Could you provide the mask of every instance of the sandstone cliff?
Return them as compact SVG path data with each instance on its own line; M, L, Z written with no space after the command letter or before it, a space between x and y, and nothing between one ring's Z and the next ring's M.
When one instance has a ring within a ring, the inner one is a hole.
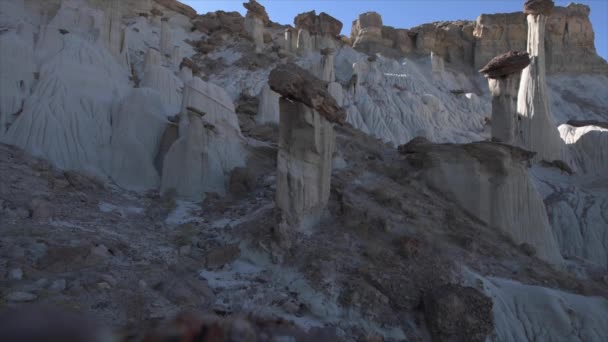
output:
M440 22L421 25L410 29L396 29L382 24L382 18L376 12L369 12L362 15L352 23L351 38L355 49L369 53L380 53L390 56L412 54L428 54L432 52L444 58L446 62L469 65L477 70L483 67L493 57L511 50L526 50L527 23L523 12L495 14L481 14L476 21L464 21ZM555 7L548 20L545 41L547 53L547 69L548 73L569 72L594 73L608 73L608 64L596 53L593 28L589 18L590 7L580 4L571 4L566 7Z

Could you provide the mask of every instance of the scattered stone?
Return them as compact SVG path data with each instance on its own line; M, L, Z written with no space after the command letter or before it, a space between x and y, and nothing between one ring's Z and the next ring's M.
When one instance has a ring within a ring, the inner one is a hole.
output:
M475 288L462 286L454 284L448 284L440 287L429 293L424 296L424 311L428 327L432 335L434 341L476 341L480 342L485 341L487 336L494 330L494 324L492 310L493 303L491 299Z
M27 292L22 292L16 291L18 292L13 292L9 293L6 297L6 300L10 302L29 302L33 301L37 299L37 295Z

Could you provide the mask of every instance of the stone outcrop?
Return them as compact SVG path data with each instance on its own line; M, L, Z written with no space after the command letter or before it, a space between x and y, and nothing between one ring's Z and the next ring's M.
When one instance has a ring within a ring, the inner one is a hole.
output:
M337 38L341 31L342 26L341 22L325 13L317 15L315 11L302 13L294 18L294 24L297 31L297 51L301 54L306 54L314 49L317 50L330 47L330 48L338 46Z
M371 54L376 53L380 53L391 56L410 53L414 51L413 41L409 31L404 29L397 29L383 25L381 16L375 12L367 12L360 15L358 19L353 21L351 31L351 38L354 49Z
M561 72L608 73L608 63L598 56L595 47L595 37L592 25L589 18L590 8L585 5L572 3L565 7L555 6L547 18L545 39L547 72L552 73ZM504 14L483 14L478 17L475 32L476 43L475 52L475 68L480 68L494 56L510 50L526 50L527 26L526 15L521 12Z
M547 14L528 14L528 37L527 50L530 56L530 65L523 70L519 89L517 109L521 123L518 135L518 145L537 153L536 159L551 161L564 159L563 152L563 143L559 136L549 103L549 95L546 80L545 55L545 26L547 19ZM539 1L534 1L535 7L542 13L541 9L549 7L550 5L541 6ZM544 1L553 4L552 0Z
M315 71L314 73L316 77L326 82L330 83L335 81L335 68L334 64L335 54L335 50L332 48L326 48L321 50L321 58L320 63L315 66Z
M206 34L224 33L238 34L244 32L244 19L239 12L229 12L220 11L216 12L211 12L197 17L193 22L194 28Z
M537 257L559 266L563 261L556 241L551 229L543 200L530 178L526 164L535 154L519 148L498 143L484 142L461 145L451 144L433 144L422 141L416 141L400 147L400 152L406 155L411 164L423 171L423 177L429 186L452 198L468 212L485 222L491 227L500 231L512 238L515 243L520 244L526 243L534 247Z
M264 45L264 27L269 21L264 7L262 6L254 0L250 0L250 3L244 3L243 5L248 11L245 18L244 25L245 30L253 41L255 45L255 51L258 53L262 52Z
M303 29L308 31L312 35L327 35L332 37L336 37L340 35L343 25L339 20L323 12L318 15L317 16L315 11L310 11L312 12L301 13L294 18L294 24L297 30Z
M163 58L158 50L150 48L147 53L145 59L144 76L142 80L141 86L154 89L160 93L165 109L166 115L169 116L179 112L182 104L182 95L181 90L184 85L181 79L174 74L172 70L162 65Z
M293 228L306 230L318 221L329 200L333 155L335 147L335 134L333 130L333 122L343 122L345 113L337 107L335 101L327 91L325 83L315 78L306 71L295 65L282 65L272 71L269 78L269 86L282 96L280 104L279 151L277 163L277 189L276 202L283 214L283 223Z
M518 130L517 96L520 79L521 71L530 64L530 59L528 53L514 52L508 52L508 53L498 56L491 60L480 72L488 78L489 88L492 95L492 136L493 140L513 145L517 142L516 138Z
M189 18L195 18L197 14L195 10L189 6L188 6L177 0L154 0L157 4L183 15Z

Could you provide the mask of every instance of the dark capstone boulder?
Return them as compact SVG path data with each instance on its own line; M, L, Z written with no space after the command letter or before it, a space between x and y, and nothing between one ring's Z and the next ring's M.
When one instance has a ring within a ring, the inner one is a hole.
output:
M482 68L479 72L492 79L503 78L507 76L521 72L526 67L530 64L530 58L528 52L511 51L493 58L484 68Z

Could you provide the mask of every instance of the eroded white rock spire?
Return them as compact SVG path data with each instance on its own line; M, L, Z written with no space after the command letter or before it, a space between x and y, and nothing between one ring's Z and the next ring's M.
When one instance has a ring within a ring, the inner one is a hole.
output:
M292 228L304 230L317 223L327 204L329 197L333 154L335 147L335 137L332 124L345 122L346 115L327 91L327 83L319 80L295 64L278 65L271 73L269 79L270 88L281 95L280 106L279 151L277 165L277 190L276 201L283 214L283 223Z
M258 53L262 52L264 48L264 30L265 24L269 21L268 16L266 12L264 7L254 0L250 0L248 3L244 3L243 6L248 10L246 15L244 24L245 30L249 35L252 39L255 45L255 51Z
M560 137L550 107L546 79L545 40L545 27L547 19L553 8L554 4L552 0L527 0L524 6L524 11L527 15L528 29L527 51L530 56L530 65L523 70L519 89L517 109L521 122L518 140L521 146L537 153L535 160L546 160L550 161L563 159L563 142Z
M491 132L493 140L511 145L515 145L516 141L516 132L518 131L517 108L517 93L522 69L529 65L530 61L528 53L512 51L507 53L500 55L491 60L480 72L488 78L489 88L492 95L492 127Z

